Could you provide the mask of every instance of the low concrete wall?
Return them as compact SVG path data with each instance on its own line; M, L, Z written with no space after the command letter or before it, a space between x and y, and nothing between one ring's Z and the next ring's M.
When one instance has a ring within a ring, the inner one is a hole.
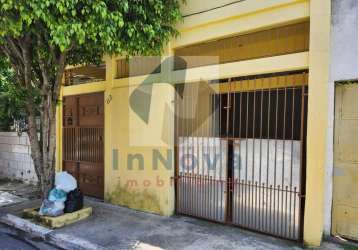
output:
M0 178L7 178L11 179L20 180L31 183L37 183L37 177L34 168L33 162L30 155L30 145L27 134L23 133L20 137L16 132L0 132Z

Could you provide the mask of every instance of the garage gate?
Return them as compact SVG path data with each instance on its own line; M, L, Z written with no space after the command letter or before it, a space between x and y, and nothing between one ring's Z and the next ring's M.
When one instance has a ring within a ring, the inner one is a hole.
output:
M180 214L198 217L217 222L230 224L284 238L295 240L302 240L305 184L306 123L307 103L307 71L278 73L241 78L234 78L217 81L181 84L177 86L176 109L176 212Z

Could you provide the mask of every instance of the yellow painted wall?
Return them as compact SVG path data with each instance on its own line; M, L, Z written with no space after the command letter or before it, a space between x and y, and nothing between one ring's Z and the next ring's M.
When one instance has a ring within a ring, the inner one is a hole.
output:
M139 97L138 99L130 101L131 95L136 91L139 86L129 86L112 89L109 93L112 100L108 105L111 110L110 115L111 117L109 126L110 142L110 148L107 152L117 148L118 152L118 169L113 169L112 163L106 164L105 189L105 200L112 203L124 205L135 209L153 212L165 215L169 215L173 213L174 205L174 187L171 183L171 178L174 174L174 113L173 109L174 87L168 84L153 84L150 104L148 124L144 121L134 112L135 106L143 104L143 100ZM168 169L159 162L157 170L153 169L153 150L157 150L162 155L164 159L170 161ZM131 155L140 155L143 161L143 168L141 170L137 159L133 161L133 169L129 169Z
M250 32L261 30L281 25L298 22L309 18L309 1L305 0L251 0L241 2L211 11L203 13L199 15L192 15L184 18L184 22L178 25L180 36L172 41L172 47L176 48L199 42L230 36L234 34L244 34ZM195 9L195 5L200 6L204 9L208 9L205 0L190 0L185 8L188 13L196 13ZM215 1L217 5L221 6L224 1ZM190 6L193 6L193 10L189 12Z
M358 241L358 152L358 84L340 85L336 86L335 101L335 122L334 155L334 166L333 189L332 234L337 235Z
M174 126L174 115L173 110L174 88L166 83L170 79L173 83L206 81L206 80L309 68L309 89L307 175L307 195L305 211L304 240L307 245L319 245L322 237L323 219L323 185L325 150L325 141L327 121L327 95L328 71L328 56L330 1L324 0L266 0L250 0L238 5L184 18L184 23L177 25L181 35L169 43L164 55L172 55L174 48L209 40L254 31L285 24L298 22L310 18L310 52L306 52L218 65L214 65L191 69L186 72L185 80L181 76L182 72L177 71L169 77L164 69L161 74L120 79L115 79L115 58L105 57L107 81L63 88L63 95L105 91L105 199L114 203L128 206L132 208L169 215L174 212L174 189L169 180L174 174L174 161L171 170L166 170L162 164L158 170L153 170L152 157L153 149L157 149L165 158L167 150L173 150ZM142 121L130 106L129 98L143 80L151 77L147 84L153 84L148 124ZM127 168L128 156L132 153L142 153L144 161L144 170L140 170L134 165L133 171ZM184 11L190 13L201 7L202 0L193 0L192 10L190 0ZM119 149L118 169L113 168L113 149ZM134 187L129 185L128 180L137 179L138 185ZM164 181L164 186L156 186L157 178ZM59 126L61 125L61 116L59 115ZM57 154L61 157L61 147ZM58 142L61 141L59 132Z
M324 208L324 194L325 190L324 182L325 170L326 148L326 142L328 122L328 93L329 71L330 26L331 18L331 1L323 0L312 0L310 3L310 40L309 63L309 88L308 101L307 134L306 187L305 216L304 214L304 241L307 246L319 246L321 242L323 230Z

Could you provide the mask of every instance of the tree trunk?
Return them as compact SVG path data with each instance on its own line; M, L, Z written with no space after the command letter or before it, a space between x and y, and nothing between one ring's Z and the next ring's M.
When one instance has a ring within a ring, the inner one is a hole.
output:
M54 187L55 173L56 168L55 164L56 164L55 160L56 154L55 156L56 150L56 109L54 104L50 100L49 106L47 110L49 111L46 124L46 127L44 127L48 132L46 133L48 137L46 143L47 147L44 147L43 157L44 159L44 174L43 178L44 180L42 186L42 193L47 197L50 190Z
M36 115L35 111L30 108L30 106L28 106L28 129L27 133L29 138L31 149L31 156L33 160L35 171L38 178L38 184L41 189L42 178L43 174L42 167L42 153L40 147L40 142L39 144L40 138L38 137L37 130L36 119Z
M43 108L41 117L42 123L42 145L43 167L43 174L41 186L42 193L47 197L49 192L54 186L55 168L55 163L56 141L56 107L51 98L52 94L50 90L45 98L44 97Z
M6 37L6 43L0 45L0 50L8 56L21 86L23 88L27 90L26 103L26 109L28 116L28 134L31 147L31 154L41 190L43 198L47 198L49 191L54 187L55 167L56 137L56 106L60 91L61 83L66 62L66 52L54 47L48 43L47 39L39 34L35 36L30 31L21 37ZM33 95L35 89L41 93L41 100L40 109ZM36 122L36 117L39 117L41 128L39 132ZM49 51L50 55L45 55L41 52L45 50Z
M33 160L36 173L38 177L39 185L41 190L42 198L47 198L50 190L54 187L55 167L56 138L56 106L49 98L43 102L43 108L41 112L40 118L41 128L41 137L38 136L38 132L36 124L36 115L33 109L28 108L29 115L28 120L29 127L28 132L31 148L31 155ZM31 104L28 105L31 107Z

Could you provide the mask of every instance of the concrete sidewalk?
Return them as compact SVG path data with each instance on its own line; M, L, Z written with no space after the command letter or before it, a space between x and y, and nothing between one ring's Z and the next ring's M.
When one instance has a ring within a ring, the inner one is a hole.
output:
M148 213L141 212L105 203L90 199L86 199L86 204L93 207L93 215L87 219L57 230L56 233L66 234L81 238L98 245L111 249L196 249L289 249L299 249L299 246L291 242L246 231L235 227L227 226L186 217L164 217ZM324 249L337 249L337 246L325 242Z
M40 197L39 191L35 185L33 185L19 181L6 179L0 179L0 207L2 207L17 203L20 203L28 200L32 200Z
M283 240L251 232L235 227L227 226L196 219L176 216L172 217L164 217L148 213L141 212L105 203L92 199L86 199L85 204L93 207L93 215L89 218L57 230L51 231L51 237L69 237L73 240L80 239L89 242L107 249L194 249L261 249L265 250L272 249L301 249L301 247L293 242ZM27 205L23 204L12 207L7 207L4 212L19 215L23 207L34 206L36 202ZM344 249L344 248L332 243L325 242L321 249Z

